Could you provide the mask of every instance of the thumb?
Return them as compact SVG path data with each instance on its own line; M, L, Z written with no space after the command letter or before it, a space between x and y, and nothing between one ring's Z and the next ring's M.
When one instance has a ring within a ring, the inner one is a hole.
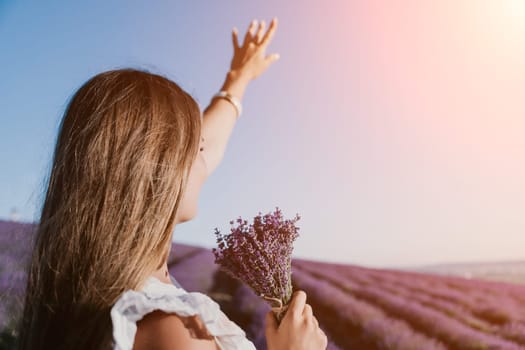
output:
M273 312L274 311L269 311L266 315L266 332L269 333L273 333L277 330L278 326L276 318Z
M280 56L280 54L276 53L274 54L269 55L268 54L267 59L270 63L279 60Z

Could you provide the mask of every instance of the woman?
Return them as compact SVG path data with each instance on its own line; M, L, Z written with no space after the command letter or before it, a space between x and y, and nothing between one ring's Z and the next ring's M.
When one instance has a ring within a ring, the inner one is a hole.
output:
M248 83L267 69L279 56L264 54L278 26L275 17L265 34L263 21L255 32L257 21L252 21L241 46L238 42L236 29L232 34L234 53L229 71L221 89L234 97L213 98L202 117L197 102L175 83L159 75L134 69L122 69L103 72L90 79L71 98L61 123L29 271L26 298L20 332L20 349L97 349L104 348L165 349L205 349L254 348L240 329L223 314L209 297L198 293L188 293L174 284L167 271L167 259L171 245L171 235L176 224L192 219L196 215L198 194L204 181L220 163L240 109L240 103ZM320 329L303 292L295 292L285 320L278 327L271 313L267 315L266 337L269 349L318 349L326 347L326 337ZM165 304L154 304L162 299Z

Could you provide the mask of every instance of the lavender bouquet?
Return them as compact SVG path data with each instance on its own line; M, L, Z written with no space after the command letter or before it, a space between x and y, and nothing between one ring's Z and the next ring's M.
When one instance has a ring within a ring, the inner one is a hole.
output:
M233 228L234 220L230 221L231 233L226 235L221 234L219 230L215 228L218 247L212 249L217 264L228 274L246 284L258 295L263 298L270 304L278 322L282 320L292 296L291 271L291 255L293 248L293 241L299 236L298 232L299 228L294 225L300 218L299 214L292 220L283 220L281 212L277 206L274 212L261 216L261 211L254 219L252 224L248 225L248 221L241 218L236 219L238 226Z

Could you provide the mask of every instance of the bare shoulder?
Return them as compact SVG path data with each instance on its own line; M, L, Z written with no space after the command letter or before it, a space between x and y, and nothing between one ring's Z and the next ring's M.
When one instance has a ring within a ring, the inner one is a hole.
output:
M144 316L137 324L137 330L134 342L133 350L141 350L145 349L160 350L174 350L178 349L199 350L219 350L213 336L209 334L199 316L187 317L183 317L173 313L166 313L160 310L156 310Z

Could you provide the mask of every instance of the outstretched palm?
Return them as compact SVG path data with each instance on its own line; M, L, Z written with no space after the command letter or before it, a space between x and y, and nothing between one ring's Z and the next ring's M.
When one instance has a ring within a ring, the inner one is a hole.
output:
M265 20L261 21L259 27L256 32L257 20L253 20L250 24L242 45L239 46L237 28L233 29L232 35L234 50L234 54L231 63L230 70L239 72L241 75L245 75L250 81L256 78L262 73L275 61L279 58L279 54L274 54L266 55L265 51L274 36L277 26L277 18L273 18L267 31L264 34L265 24Z

